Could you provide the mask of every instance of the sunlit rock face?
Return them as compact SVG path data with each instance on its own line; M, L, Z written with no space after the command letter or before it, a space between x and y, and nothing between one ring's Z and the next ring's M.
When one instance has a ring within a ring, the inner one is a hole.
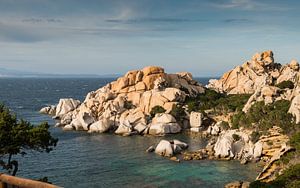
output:
M293 82L297 82L298 78L299 70L299 63L295 60L293 60L288 64L282 66L281 64L275 63L273 53L272 51L266 51L261 53L257 53L253 55L252 59L246 62L240 66L238 66L231 70L227 72L218 80L214 79L209 81L207 87L215 90L221 92L231 94L249 94L254 93L258 89L264 86L273 85L289 80Z
M158 106L162 107L167 111L164 113L169 113L179 103L185 101L186 97L193 97L205 91L204 87L192 78L191 74L186 72L182 72L174 74L167 74L162 67L150 66L140 70L128 71L125 75L97 90L88 93L85 99L82 103L73 99L62 99L56 108L56 116L60 121L60 126L67 126L65 130L69 130L73 128L77 130L88 130L91 132L105 132L114 127L118 127L115 134L129 135L133 132L142 132L154 134L175 133L180 132L181 128L175 121L151 123L148 117L153 107ZM45 114L48 109L43 109ZM169 118L166 114L163 118Z

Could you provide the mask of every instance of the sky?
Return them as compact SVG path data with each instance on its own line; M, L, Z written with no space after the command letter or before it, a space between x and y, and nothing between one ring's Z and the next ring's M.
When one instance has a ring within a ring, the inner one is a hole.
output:
M300 59L300 1L295 0L159 0L0 0L0 68L13 69L33 72L67 74L123 74L130 70L139 69L151 65L163 66L167 72L174 72L187 71L198 77L218 76L250 59L254 53L266 50L273 50L275 61L283 64L287 63L292 59Z

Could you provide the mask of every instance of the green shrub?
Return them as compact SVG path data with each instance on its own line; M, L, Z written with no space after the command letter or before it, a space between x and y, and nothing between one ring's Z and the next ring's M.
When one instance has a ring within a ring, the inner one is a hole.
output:
M246 94L242 94L228 95L220 93L217 92L213 90L208 89L202 94L201 94L194 98L187 98L185 102L188 106L188 110L189 112L194 111L202 111L200 112L210 109L214 109L215 112L219 113L223 113L239 111L243 108L244 104L249 100L250 95Z
M290 151L286 153L279 159L280 164L281 162L286 165L287 164L289 163L291 159L295 157L296 152L294 151Z
M161 106L155 106L151 109L150 114L152 118L157 114L160 113L164 113L166 110Z
M220 124L220 126L222 130L226 130L230 129L229 123L225 121L222 121Z
M261 135L259 132L260 131L253 131L250 136L251 137L251 141L254 143L256 143L259 139Z
M290 101L284 100L279 100L281 101L277 101L272 104L264 105L264 102L257 102L250 108L249 112L246 113L240 112L236 114L231 118L231 122L233 126L233 128L245 127L246 128L253 128L253 126L257 126L256 127L259 131L263 131L267 130L272 127L275 126L281 127L285 132L286 133L290 133L295 130L296 125L295 125L293 116L292 115L288 113L288 110L290 105Z
M294 83L291 81L288 80L286 81L281 82L275 86L281 89L288 89L286 88L291 89L295 88L294 87Z
M298 132L296 133L290 137L290 142L291 146L295 148L297 152L300 152L300 132Z
M272 186L264 182L261 182L257 180L258 181L251 182L250 184L250 188L272 188Z
M234 140L235 141L239 141L241 137L238 135L237 134L233 134L232 136Z
M135 107L132 102L133 101L125 101L124 106L125 109L133 109Z
M267 141L267 145L271 146L272 144L273 146L273 141L269 140Z
M289 188L293 186L294 188L296 184L297 186L295 187L300 187L300 164L295 164L297 165L292 166L287 169L270 184L279 187L287 187Z
M182 121L186 115L186 114L182 106L180 105L174 105L170 113L177 121Z

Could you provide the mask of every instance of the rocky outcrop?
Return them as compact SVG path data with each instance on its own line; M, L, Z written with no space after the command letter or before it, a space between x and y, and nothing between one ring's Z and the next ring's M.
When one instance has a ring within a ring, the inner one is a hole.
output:
M287 80L294 82L292 83L296 83L298 81L299 75L299 64L296 60L292 60L290 63L285 66L284 65L280 71L280 74L276 80L276 84L278 84L284 81L289 81Z
M80 105L80 101L79 100L75 100L70 98L71 99L60 99L58 105L56 107L56 114L54 114L58 117L60 117L75 109Z
M168 114L178 103L184 102L186 97L192 97L204 92L205 88L196 81L192 79L192 74L184 72L173 74L169 74L165 73L164 68L152 66L146 67L142 70L130 71L123 76L99 89L88 93L85 99L82 103L73 99L61 99L56 107L56 117L62 127L66 126L65 130L69 130L73 128L76 130L90 130L90 132L105 132L113 127L117 127L116 134L129 135L133 132L137 132L140 134L145 134L149 133L153 135L157 135L180 132L181 128L173 118L170 120L156 120L158 117L151 122L148 117L153 107L160 106L164 108ZM42 111L49 112L46 109Z
M256 179L261 181L268 182L273 180L276 178L276 174L280 171L281 168L274 163L279 160L284 154L288 152L292 149L291 147L286 145L282 145L280 149L275 151L272 157L269 161L265 166L261 173L260 173Z
M283 100L288 100L291 98L292 94L292 90L290 89L281 89L277 87L273 86L264 86L259 88L258 88L252 96L250 97L242 110L243 112L247 113L252 106L254 104L257 102L263 101L265 105L270 104L276 101Z
M249 139L248 135L242 132L241 132L234 130L230 130L228 131L227 131L219 137L214 146L215 157L220 158L228 158L226 157L232 158L239 154L242 155L244 151L244 145L248 143ZM239 140L235 140L233 135L237 135L239 138Z
M264 52L255 54L250 61L245 62L243 65L235 67L233 70L227 72L218 80L214 79L209 81L207 87L223 93L234 94L249 94L253 93L260 88L264 86L268 86L277 84L283 81L289 80L295 82L298 80L299 69L299 65L297 61L293 60L288 64L283 66L279 64L274 62L273 51L266 51Z

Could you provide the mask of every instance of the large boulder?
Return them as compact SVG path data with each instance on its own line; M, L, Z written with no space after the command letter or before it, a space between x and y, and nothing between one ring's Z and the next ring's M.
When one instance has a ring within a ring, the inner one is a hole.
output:
M255 143L253 151L253 156L256 160L256 158L260 158L262 154L263 145L261 141L257 141L259 142Z
M202 113L198 112L191 112L190 115L190 125L191 129L190 127L191 132L199 132L201 131L203 127L202 122L203 124L203 117L204 117Z
M163 156L168 157L172 157L174 155L179 153L183 150L188 148L188 144L185 143L181 141L177 140L173 140L169 141L165 140L161 140L158 145L157 145L155 149L155 153L160 155Z
M164 69L160 67L154 66L149 66L142 69L142 70L144 77L148 76L149 75L155 74L164 73Z
M291 103L291 105L288 112L292 114L296 119L296 122L297 124L300 123L300 95L298 95L294 97Z
M133 128L129 121L128 120L126 121L125 119L125 121L121 123L115 132L115 134L117 134L125 136L129 136L132 132Z
M245 153L249 153L252 149L251 153L253 153L253 147L251 147L252 144L249 138L249 137L248 133L243 132L236 130L228 130L219 136L214 146L215 157L224 158L231 158L235 157L242 158ZM239 138L236 140L235 136Z
M157 123L155 124L151 124L149 128L149 134L152 135L159 135L170 134L179 133L181 130L181 128L178 123Z
M283 66L280 72L280 76L277 78L276 83L277 84L278 84L284 81L292 81L294 83L298 81L299 75L299 64L296 60L292 60L290 63L285 66Z
M46 114L51 116L55 116L56 112L56 106L52 105L51 106L43 107L39 112L43 114Z
M102 119L100 120L99 120L90 125L89 132L103 133L108 131L110 129L113 124L113 123L111 120L107 119Z
M59 117L66 114L71 111L72 111L77 108L80 104L80 101L79 100L75 100L75 99L70 98L68 99L60 99L58 104L56 108L56 116Z
M173 148L172 144L169 141L165 140L161 140L158 145L157 145L155 149L155 153L156 153L162 156L170 157L174 155Z
M176 120L172 115L164 113L158 113L158 115L157 113L153 119L152 118L152 122L153 124L162 123L176 123Z
M217 157L225 158L228 157L234 157L234 155L232 149L232 145L234 141L232 135L225 135L223 136L218 138L218 139L214 147L215 155Z
M202 126L202 124L203 114L199 112L191 112L190 117L190 126L193 128L198 128Z
M164 113L158 113L160 114L156 114L154 118L153 118L149 128L149 134L154 135L162 135L172 133L177 133L181 131L181 128L177 122L176 124L176 120L172 115Z

